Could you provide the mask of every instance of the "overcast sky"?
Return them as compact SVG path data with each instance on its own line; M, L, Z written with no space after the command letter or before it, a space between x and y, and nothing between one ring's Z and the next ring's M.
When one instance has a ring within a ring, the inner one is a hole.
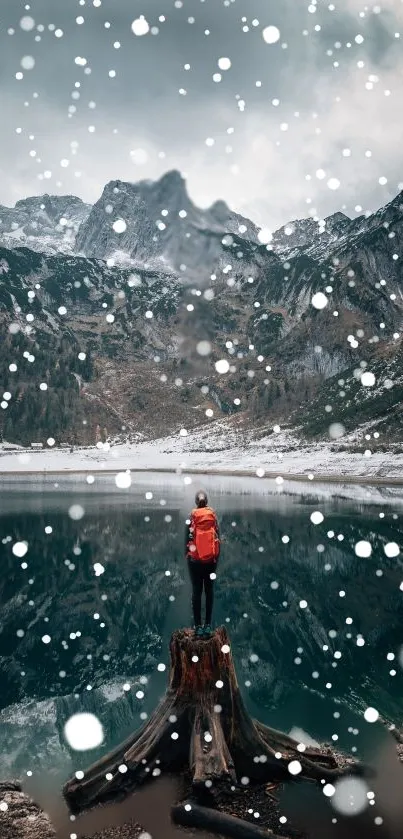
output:
M342 208L351 216L383 205L403 187L402 152L403 124L403 0L379 0L379 6L360 0L232 0L30 0L0 0L0 203L11 206L20 198L43 193L72 193L94 203L107 181L117 178L132 181L157 177L175 167L187 177L190 197L202 207L220 198L226 200L232 208L273 229L294 218L316 215L320 218ZM143 15L150 29L145 35L134 35L131 23ZM280 39L268 44L262 35L267 26L278 27ZM219 71L219 59L230 58L231 68Z

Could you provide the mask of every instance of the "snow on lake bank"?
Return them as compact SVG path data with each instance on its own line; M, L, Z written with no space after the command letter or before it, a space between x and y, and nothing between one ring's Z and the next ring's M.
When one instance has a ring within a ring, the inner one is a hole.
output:
M161 471L168 470L186 472L196 471L213 474L255 475L276 478L299 478L312 480L355 481L364 483L368 481L386 483L390 478L391 484L403 483L403 453L392 452L375 452L369 455L357 452L339 451L330 443L318 443L303 445L290 431L266 437L258 441L245 442L237 433L221 435L218 423L213 434L193 433L185 436L169 437L153 441L134 444L119 444L101 449L96 447L75 449L72 453L69 449L20 450L14 452L0 447L0 475L35 473L39 474L111 471L140 470Z

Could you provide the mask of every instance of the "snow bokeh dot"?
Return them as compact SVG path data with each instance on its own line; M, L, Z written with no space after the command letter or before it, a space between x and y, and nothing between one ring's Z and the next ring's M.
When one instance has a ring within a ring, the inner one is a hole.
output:
M260 243L264 244L268 244L272 241L273 237L272 233L269 228L264 227L259 230L258 235L258 239Z
M115 482L116 486L120 489L126 489L130 487L132 482L131 475L129 471L124 472L119 472L115 477Z
M362 812L367 808L369 800L367 796L369 789L365 782L358 778L349 777L351 778L343 778L335 783L335 792L331 799L331 803L334 810L343 815L350 816L355 816Z
M201 356L207 356L211 353L212 347L212 346L210 342L206 340L202 340L197 343L196 347L197 353Z
M375 376L372 372L368 371L365 371L361 376L361 384L366 387L370 387L374 386L376 381Z
M301 773L302 771L302 766L299 760L292 760L288 765L288 770L291 775L295 776Z
M364 714L364 718L368 723L372 723L376 722L379 718L379 713L376 709L372 707L368 707L365 711Z
M146 150L141 148L137 148L130 151L130 157L132 162L136 165L140 166L145 164L148 160L148 154Z
M337 423L332 423L329 427L329 435L331 439L337 439L341 437L345 434L345 428L342 423L339 423L335 422Z
M25 542L19 541L21 542L16 542L12 547L12 552L16 557L21 558L25 556L28 550L28 544Z
M146 35L150 31L150 27L147 21L144 16L145 15L140 15L140 17L134 20L131 25L131 28L134 34L139 37Z
M322 292L318 292L313 295L313 296L311 301L314 308L320 310L326 307L328 300L327 296Z
M122 219L118 219L112 225L113 229L117 234L121 234L125 232L127 228L127 226L126 222Z
M76 751L84 751L95 748L102 744L104 740L104 733L102 725L99 719L93 713L76 713L69 718L64 727L64 735L70 747Z
M25 15L20 20L20 26L22 30L28 32L32 30L35 26L35 20L31 17L33 16Z
M273 44L278 42L280 38L281 34L279 28L274 25L269 25L263 29L262 33L264 41L268 44Z
M21 67L25 70L31 70L34 68L35 64L35 60L33 56L27 55L21 59Z
M311 514L310 518L311 522L315 525L321 524L324 520L324 518L323 514L319 511L315 511Z
M363 558L367 558L371 556L372 552L372 547L369 541L365 540L359 540L355 545L355 552L357 556Z
M85 512L84 508L80 505L78 504L74 504L72 505L71 505L68 511L69 516L72 520L77 521L83 518Z

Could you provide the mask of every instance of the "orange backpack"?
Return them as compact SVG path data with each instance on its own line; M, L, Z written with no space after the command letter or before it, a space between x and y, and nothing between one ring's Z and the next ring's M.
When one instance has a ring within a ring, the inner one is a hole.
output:
M220 548L220 541L217 535L217 520L214 512L209 506L192 509L190 526L191 538L188 544L188 554L191 559L203 562L215 562L219 556Z

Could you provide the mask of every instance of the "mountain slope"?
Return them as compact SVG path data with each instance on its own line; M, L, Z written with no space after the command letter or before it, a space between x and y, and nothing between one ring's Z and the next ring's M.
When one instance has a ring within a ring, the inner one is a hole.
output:
M399 384L402 375L401 342L403 323L403 201L402 194L372 216L351 220L338 213L315 231L314 221L295 222L292 234L279 231L268 246L259 242L257 229L220 202L203 211L193 206L180 173L170 172L159 181L128 184L113 181L79 227L75 246L81 253L41 254L27 248L0 248L0 320L9 333L0 350L0 366L4 390L1 415L3 439L30 442L32 437L93 442L95 424L106 424L110 433L161 436L239 411L246 429L250 424L271 427L274 421L304 426L308 434L327 436L330 423L341 422L351 431L375 413L380 423L385 414L388 437L400 437ZM376 372L377 388L363 387L359 378L364 370ZM217 372L216 361L228 361L227 373ZM124 221L125 231L117 234L112 225L118 220ZM311 304L319 292L323 309ZM156 218L167 220L164 228L158 229ZM85 372L78 353L85 353ZM285 239L293 246L285 250Z

